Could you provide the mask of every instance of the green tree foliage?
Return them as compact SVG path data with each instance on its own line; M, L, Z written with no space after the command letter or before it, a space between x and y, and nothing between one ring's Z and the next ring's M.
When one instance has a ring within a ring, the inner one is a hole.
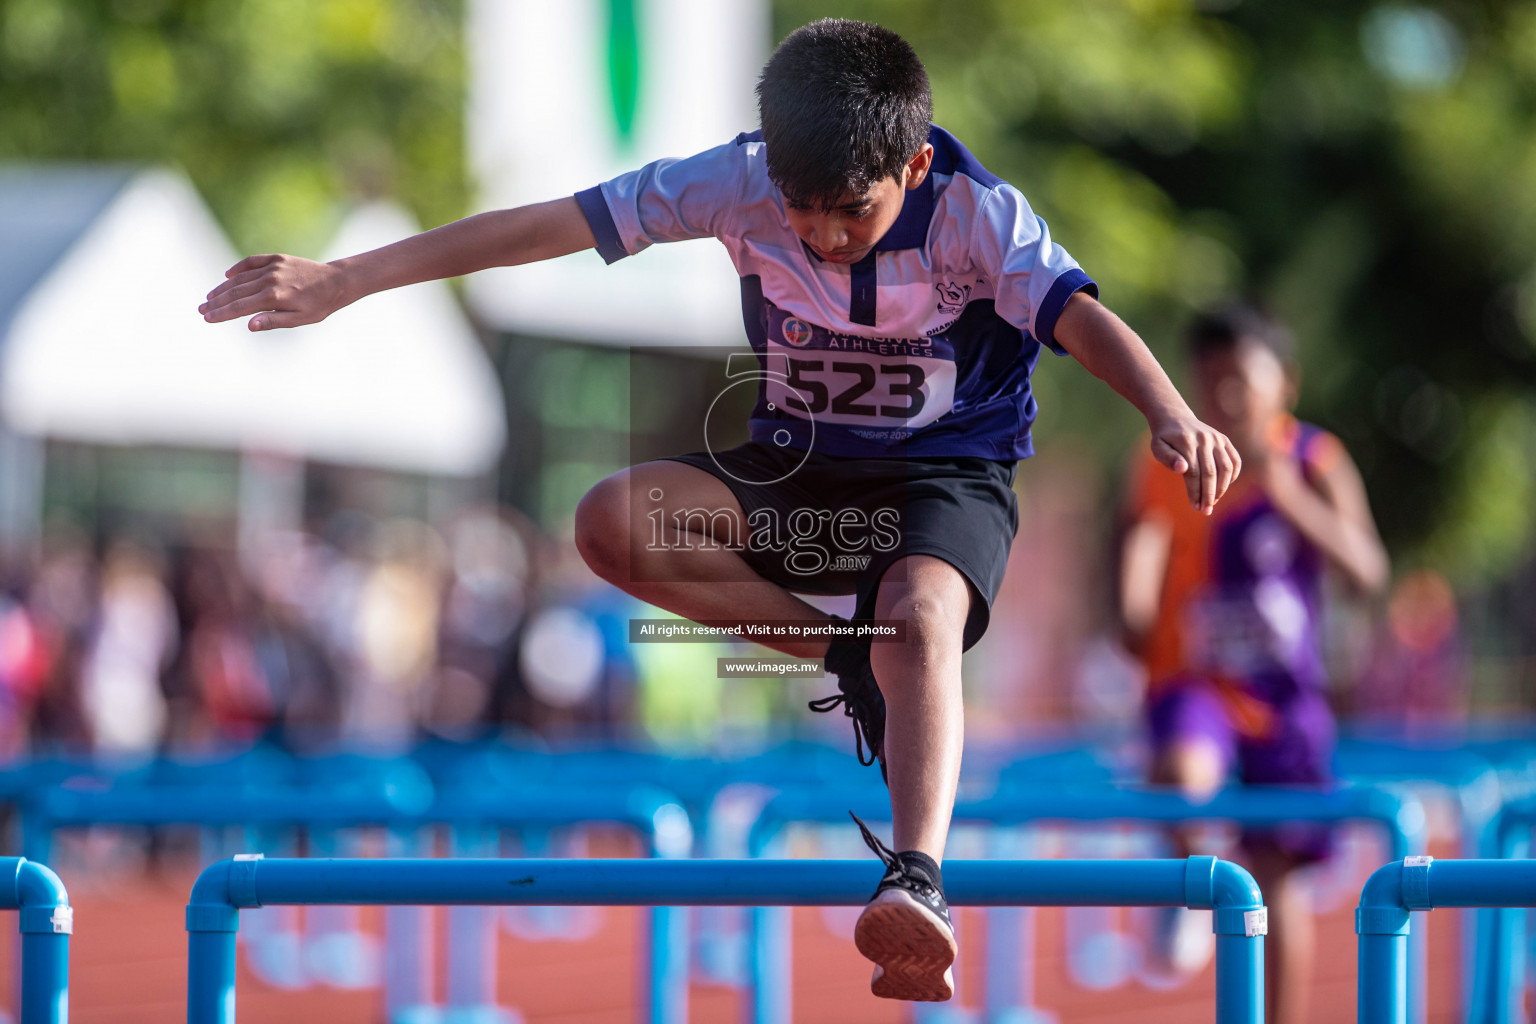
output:
M77 159L173 162L186 169L242 250L316 253L334 231L345 200L380 195L400 197L427 223L438 223L464 213L462 12L459 0L0 0L0 159Z
M1296 329L1305 373L1301 413L1339 432L1363 467L1383 532L1400 555L1426 559L1466 582L1498 575L1529 550L1533 523L1536 354L1536 4L1526 0L1410 4L1331 0L1080 0L778 0L777 34L819 16L848 16L880 21L910 38L931 70L938 120L958 133L990 167L1022 188L1062 242L1101 283L1105 300L1138 328L1175 372L1182 364L1178 333L1195 309L1226 294L1245 293L1264 299ZM1043 434L1070 432L1090 437L1111 466L1135 429L1136 419L1083 374L1061 372L1048 360L1038 373Z

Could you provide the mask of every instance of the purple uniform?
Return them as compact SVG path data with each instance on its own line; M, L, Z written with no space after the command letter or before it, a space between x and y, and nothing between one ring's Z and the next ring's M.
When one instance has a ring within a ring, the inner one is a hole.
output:
M1240 478L1209 518L1190 508L1182 479L1148 455L1140 466L1132 488L1136 519L1159 521L1171 531L1170 549L1157 618L1143 651L1149 678L1148 715L1153 747L1159 753L1183 741L1202 739L1216 744L1247 783L1303 785L1329 783L1336 728L1324 694L1326 675L1322 652L1323 557L1275 507L1262 489ZM1280 445L1298 460L1305 478L1316 479L1344 451L1336 438L1318 428L1288 418L1280 424ZM1327 831L1301 827L1280 830L1285 846L1304 856L1320 856L1327 850Z

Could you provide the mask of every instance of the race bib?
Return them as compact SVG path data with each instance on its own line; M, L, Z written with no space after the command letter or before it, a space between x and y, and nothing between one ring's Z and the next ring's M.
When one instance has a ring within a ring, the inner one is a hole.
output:
M916 339L870 338L833 332L768 305L765 394L768 402L792 417L842 425L861 437L884 440L899 439L949 413L953 405L956 374L953 346L942 336Z

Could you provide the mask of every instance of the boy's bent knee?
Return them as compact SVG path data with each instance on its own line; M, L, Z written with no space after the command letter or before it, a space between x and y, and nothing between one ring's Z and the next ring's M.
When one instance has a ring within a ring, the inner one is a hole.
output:
M888 617L905 623L906 643L910 646L932 646L952 635L956 643L960 643L960 633L964 625L964 610L955 602L931 596L917 595L905 595L892 604Z
M599 577L611 581L627 572L629 556L629 503L627 482L622 472L609 476L591 488L578 503L574 519L575 544L587 564Z
M952 645L959 651L970 606L970 586L958 570L935 559L900 582L882 582L877 602L876 617L905 623L906 646L933 649Z

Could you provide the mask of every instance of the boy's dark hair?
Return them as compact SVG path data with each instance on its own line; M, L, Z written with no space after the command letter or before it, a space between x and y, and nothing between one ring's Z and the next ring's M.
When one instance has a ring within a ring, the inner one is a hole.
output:
M1295 362L1294 341L1290 332L1280 321L1257 304L1240 301L1231 301L1199 315L1188 329L1187 340L1190 354L1195 359L1234 348L1243 341L1257 343L1271 351L1283 364L1290 365Z
M767 62L757 87L769 176L792 206L829 210L846 194L861 195L885 177L899 178L903 167L927 142L932 111L930 85L925 69L911 46L897 34L877 25L853 20L823 19L799 28L784 39Z

